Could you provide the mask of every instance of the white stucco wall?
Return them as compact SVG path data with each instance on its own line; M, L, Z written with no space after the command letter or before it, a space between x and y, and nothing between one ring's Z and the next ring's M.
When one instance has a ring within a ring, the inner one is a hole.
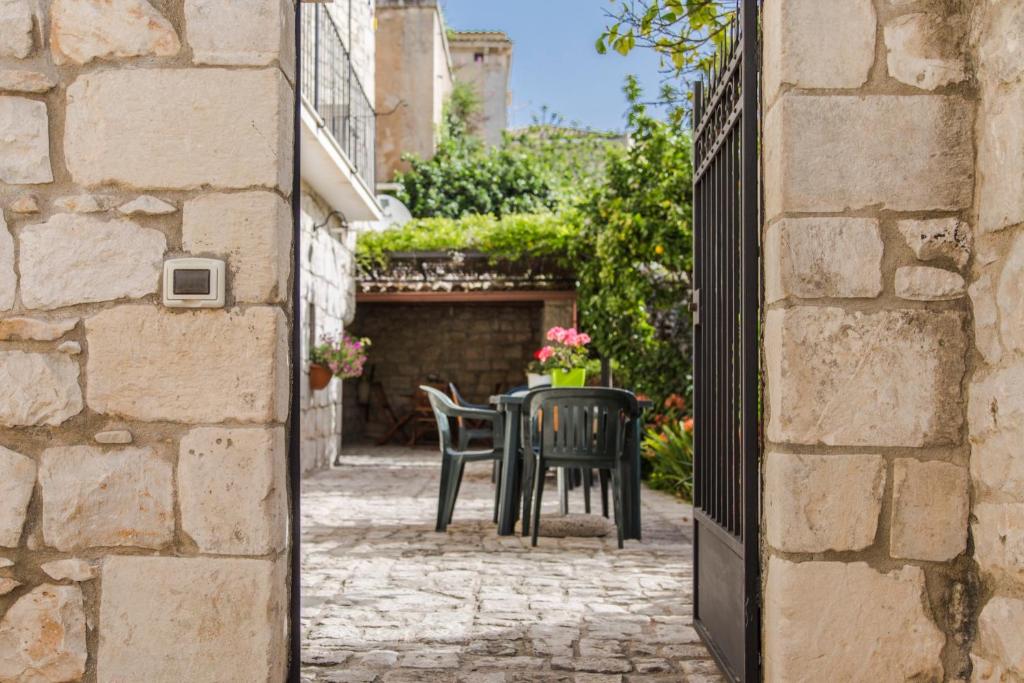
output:
M353 318L355 303L354 258L355 232L336 216L327 219L330 209L304 184L301 206L301 298L300 319L304 373L308 373L310 349L324 333L340 333ZM325 390L313 392L305 376L301 384L301 463L303 473L329 466L336 454L340 443L342 382L336 378Z

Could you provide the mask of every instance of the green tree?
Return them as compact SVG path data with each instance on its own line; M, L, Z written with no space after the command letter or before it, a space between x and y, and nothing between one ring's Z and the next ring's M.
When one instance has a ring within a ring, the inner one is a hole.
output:
M548 175L552 184L556 200L562 207L577 203L603 181L605 165L609 154L625 146L626 136L617 133L593 130L574 124L566 124L563 118L542 107L540 115L534 117L534 122L529 126L505 133L504 146L508 150L522 153L536 159Z
M471 84L461 81L455 81L451 92L444 103L441 136L443 141L457 140L470 137L471 131L479 116L482 109L482 104L478 94Z
M479 100L470 86L458 82L446 102L439 146L433 158L426 160L409 155L410 170L396 175L396 181L400 186L398 197L408 206L414 217L423 218L435 217L458 218L468 215L492 215L499 218L508 214L545 212L553 209L557 202L549 173L536 157L521 149L498 148L490 147L471 134L472 120L479 110Z
M716 0L614 0L615 8L607 12L608 25L595 44L598 52L604 54L610 50L625 56L636 48L653 50L659 55L663 80L662 89L654 103L669 106L673 121L681 123L688 108L688 81L694 80L700 71L706 71L713 61L716 49L721 48L725 42L734 11L727 9L734 4Z
M627 82L626 92L632 104L629 123L632 146L608 159L606 180L581 207L583 223L575 254L579 280L578 295L583 328L591 334L598 353L618 363L618 384L631 387L660 401L672 393L688 394L691 378L689 355L691 317L688 308L690 285L688 273L692 268L692 175L690 137L676 126L648 117L635 78Z

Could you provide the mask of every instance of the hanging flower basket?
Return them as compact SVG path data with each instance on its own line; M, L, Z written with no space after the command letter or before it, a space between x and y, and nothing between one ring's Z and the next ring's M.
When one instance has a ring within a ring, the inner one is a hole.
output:
M314 363L309 366L309 376L310 388L315 391L321 390L327 387L334 376L330 368L324 365Z
M309 375L310 387L314 390L321 390L327 387L334 375L343 379L361 377L367 358L367 349L370 345L370 340L365 338L357 339L343 332L339 335L333 334L325 334L321 336L321 342L311 349Z

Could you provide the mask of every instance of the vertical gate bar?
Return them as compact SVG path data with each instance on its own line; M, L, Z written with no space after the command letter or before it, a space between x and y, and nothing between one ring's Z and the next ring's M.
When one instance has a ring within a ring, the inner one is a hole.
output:
M743 247L743 434L744 460L743 467L745 583L746 654L744 678L748 681L758 680L760 670L760 558L757 526L760 513L759 430L758 400L760 287L759 277L760 237L759 151L757 141L759 126L759 54L758 5L756 0L743 0L741 29L743 34L744 61L742 67L744 120L743 125L743 216L744 224Z
M720 349L719 358L720 370L719 379L721 412L719 461L720 465L720 505L717 522L728 531L728 517L727 513L730 483L729 461L729 434L732 420L729 387L730 362L728 352L730 341L729 318L729 296L732 286L732 274L729 267L730 259L729 253L732 228L733 208L731 204L732 166L728 151L730 135L728 125L730 110L727 97L729 82L723 82L724 91L720 102L723 124L720 163L722 168L721 177L721 195L722 217L719 236L721 247L719 264L720 272Z
M723 505L721 522L724 528L731 532L730 506L733 493L732 446L732 437L734 418L734 399L731 380L733 373L732 350L733 342L733 299L735 287L735 273L732 265L734 245L736 212L732 199L734 195L735 177L735 163L732 155L734 139L731 129L727 132L723 147L723 161L726 167L727 181L724 198L727 216L723 238L724 247L723 270L724 275L723 302L723 374L722 378L723 390L723 400L726 412L723 433L723 454L724 486Z
M712 349L721 349L721 312L720 308L721 290L721 240L723 211L722 210L721 174L722 166L720 158L716 152L712 162L712 176L714 217L711 226L713 254L712 263L714 277L712 287ZM712 399L715 407L714 426L712 431L713 447L709 454L712 459L713 481L713 502L711 515L717 522L720 518L721 480L720 453L721 449L721 430L722 422L720 378L721 374L721 363L720 354L712 353L713 359L711 381L714 387ZM716 103L712 116L718 118L718 107ZM714 139L709 135L709 141Z
M712 283L713 265L710 257L713 241L713 234L710 228L712 212L710 176L706 167L702 180L702 201L704 205L702 212L702 229L705 240L704 255L704 265L702 279L702 304L705 309L703 315L705 328L701 333L704 346L704 377L703 381L705 415L703 419L704 436L701 460L704 471L702 487L704 499L702 505L705 510L709 508L711 500L711 486L713 474L711 469L710 456L713 440L713 387L711 381L711 371L713 316ZM703 154L708 154L705 137Z
M699 407L703 392L701 387L702 375L699 370L702 357L701 324L700 300L702 284L702 260L701 255L704 241L701 232L702 228L701 217L702 202L699 197L704 185L698 176L695 181L696 185L693 192L694 260L694 271L693 286L696 291L696 303L694 314L697 324L693 325L692 330L695 363L692 369L694 388L691 398L695 429L694 434L693 505L699 509L703 499L700 488L701 477L698 473L701 469L700 457L702 453L702 431L699 427L703 418L702 412ZM691 151L694 169L699 169L702 162L700 154L700 140L696 132L701 121L702 111L703 83L699 78L695 84L694 110L692 117L693 138ZM696 571L694 577L694 594L696 597Z
M716 238L714 228L716 212L715 203L713 154L708 150L704 182L706 186L705 208L707 212L704 217L705 233L707 237L705 285L705 302L707 326L704 336L707 346L705 371L707 392L706 403L708 414L705 421L707 436L704 458L706 472L706 496L705 511L713 515L715 483L714 458L716 417L714 374L715 312L714 290L716 281L714 254ZM714 115L709 112L704 115L708 117ZM710 129L710 121L706 126Z
M728 278L727 303L728 371L724 379L727 383L726 391L729 413L727 443L728 496L724 518L726 529L735 534L736 520L732 512L736 496L735 484L736 476L736 450L735 445L737 393L735 389L736 366L735 359L737 309L735 303L737 293L736 252L738 248L737 233L738 214L735 201L737 182L736 172L737 168L736 151L737 141L736 128L731 128L726 147L729 172L728 202L730 211L727 245Z
M713 236L710 226L712 213L710 176L706 167L701 181L702 187L702 229L705 243L703 256L704 260L702 279L702 297L704 328L701 333L704 350L703 381L705 414L702 421L704 432L701 460L704 473L702 484L703 498L702 506L706 510L710 506L712 474L709 457L712 446L713 404L713 390L710 373L710 361L712 350L713 310L711 278L713 270L710 258L713 240ZM704 155L708 154L705 137L704 143ZM705 111L704 116L709 116Z
M704 345L702 341L703 321L701 294L703 287L703 257L704 240L701 214L703 209L702 193L704 185L698 174L693 190L694 264L693 285L697 291L695 311L696 324L692 325L692 331L695 361L692 372L694 388L691 398L694 423L694 436L693 501L694 508L699 510L703 503L702 489L703 469L701 458L703 451L703 412L701 402L704 392L702 387L703 375L701 368ZM692 116L692 165L695 170L700 168L702 163L700 138L697 134L702 115L703 83L699 78L695 84L694 108ZM694 514L693 573L693 618L699 621L701 616L700 603L699 546L697 539L697 518Z
M729 233L731 229L732 208L729 201L731 180L730 175L731 166L728 156L723 156L720 161L721 171L720 175L722 216L720 231L721 248L719 265L720 271L720 341L722 349L726 349L729 343L728 330L728 298L731 285L728 265L729 259ZM728 355L723 352L720 356L721 372L720 376L721 434L719 458L720 468L720 504L718 520L722 526L726 526L729 482L728 461L728 436L731 420L727 379L729 371ZM723 122L727 120L729 114L723 97L721 108ZM723 127L726 143L728 140L728 130Z
M731 198L734 214L730 265L732 273L733 290L730 296L731 315L730 320L731 343L730 348L730 392L732 396L730 434L731 460L731 486L733 494L730 506L731 531L739 537L743 531L738 511L740 504L741 453L739 432L742 426L740 413L742 409L742 393L738 386L742 372L740 347L742 338L740 327L743 313L738 301L742 296L742 284L740 273L742 242L742 218L739 201L743 186L740 171L742 164L742 139L741 128L744 114L741 113L733 131L733 138L730 150L730 159L735 168Z

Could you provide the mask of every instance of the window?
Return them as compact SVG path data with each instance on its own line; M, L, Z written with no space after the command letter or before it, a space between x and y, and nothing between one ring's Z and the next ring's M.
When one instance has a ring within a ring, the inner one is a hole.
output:
M476 52L475 54L474 52L474 62L477 63L483 63L484 59L484 53L480 52Z

